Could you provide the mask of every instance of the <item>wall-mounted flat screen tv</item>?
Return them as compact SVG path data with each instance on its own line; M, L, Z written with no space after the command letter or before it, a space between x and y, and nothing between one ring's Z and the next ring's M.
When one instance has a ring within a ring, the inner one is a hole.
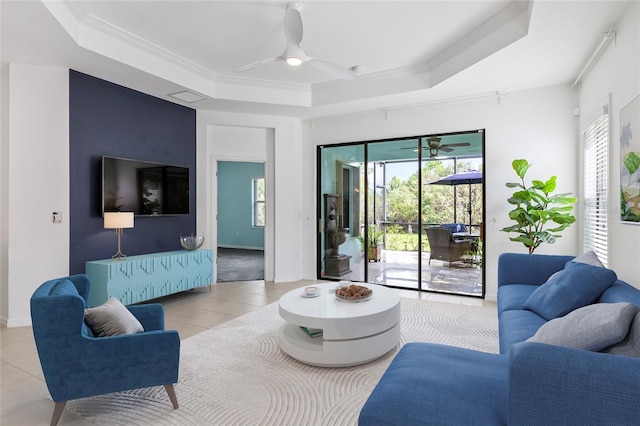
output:
M165 164L128 159L102 156L102 200L103 212L133 212L138 216L183 215L189 215L189 168Z

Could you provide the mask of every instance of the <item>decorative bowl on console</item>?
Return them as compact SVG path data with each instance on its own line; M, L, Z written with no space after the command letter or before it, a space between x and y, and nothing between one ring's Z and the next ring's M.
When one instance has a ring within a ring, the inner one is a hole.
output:
M203 245L204 241L204 236L196 236L192 235L188 236L182 236L181 234L180 239L181 246L185 249L189 251L197 250Z

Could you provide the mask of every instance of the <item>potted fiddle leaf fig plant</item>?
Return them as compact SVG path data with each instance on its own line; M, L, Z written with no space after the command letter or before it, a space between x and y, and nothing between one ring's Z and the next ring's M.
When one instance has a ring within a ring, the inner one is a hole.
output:
M357 237L363 247L367 252L367 260L376 262L380 260L381 248L383 241L384 231L377 229L376 225L371 224L373 225L369 225L367 235L367 240L365 244L364 234L363 233Z
M576 221L575 217L571 214L576 200L570 193L552 194L556 189L556 176L552 176L546 181L532 180L529 187L525 182L525 176L531 165L526 159L517 159L512 162L512 166L521 181L506 183L507 187L517 189L507 201L516 207L509 212L509 218L517 223L500 229L505 232L519 234L515 237L510 237L510 241L521 242L528 248L529 254L533 254L536 248L543 243L553 244L562 235L558 234Z

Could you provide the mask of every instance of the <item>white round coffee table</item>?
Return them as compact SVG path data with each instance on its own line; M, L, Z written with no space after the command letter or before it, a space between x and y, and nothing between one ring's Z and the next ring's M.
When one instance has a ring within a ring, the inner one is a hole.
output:
M302 362L318 366L344 367L365 363L381 357L396 346L400 337L400 298L397 291L379 285L363 284L372 289L374 294L367 300L355 303L338 300L332 292L338 283L314 284L321 288L320 296L313 298L303 297L304 288L295 289L282 296L279 301L279 314L286 321L279 329L280 347L285 353ZM322 336L311 338L300 326L323 330Z

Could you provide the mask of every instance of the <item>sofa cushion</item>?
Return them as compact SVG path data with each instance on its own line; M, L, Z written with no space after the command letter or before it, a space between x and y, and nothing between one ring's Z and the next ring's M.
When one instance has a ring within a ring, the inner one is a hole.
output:
M417 425L422 424L445 425L495 425L506 424L508 357L466 349L436 344L415 342L406 344L395 357L369 397L360 413L358 424L362 426L383 425Z
M640 312L636 314L633 320L627 336L621 341L603 350L602 352L616 355L620 355L632 357L640 357Z
M604 268L576 262L568 262L564 269L550 277L547 282L534 291L524 304L524 308L533 311L548 320L562 316L578 308L591 303L597 299L617 278L614 271Z
M534 336L525 341L530 342L537 342L593 351L599 351L622 341L627 335L632 321L639 309L636 305L629 303L618 303L612 304L600 303L583 307L575 310L562 317L553 319L540 327Z
M508 310L519 310L523 309L524 304L529 297L540 285L528 284L508 284L510 285L505 285L498 288L498 312L502 312Z
M607 303L630 302L640 306L640 292L638 289L623 281L617 280L614 284L605 290L598 300L599 303Z
M111 297L102 305L85 310L85 320L93 331L96 336L100 337L139 333L144 331L143 327L133 314L116 298Z
M533 336L540 327L547 322L544 318L531 311L525 310L510 310L499 313L499 331L500 353L506 355L514 344L520 343Z

